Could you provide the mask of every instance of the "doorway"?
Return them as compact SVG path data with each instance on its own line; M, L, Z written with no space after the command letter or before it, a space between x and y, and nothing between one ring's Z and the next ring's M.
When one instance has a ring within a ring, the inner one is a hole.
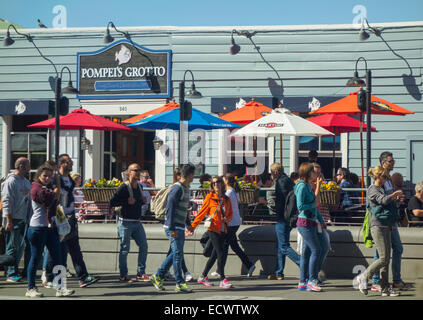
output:
M116 169L115 176L122 180L122 172L126 170L130 164L135 163L139 164L142 169L148 170L154 182L155 162L155 153L153 145L154 132L136 131L118 131L116 137Z
M411 182L415 184L420 181L423 180L423 170L421 165L423 161L423 140L411 140L410 143L410 151L411 151L410 155L411 169L410 167L411 172L410 176L411 178Z

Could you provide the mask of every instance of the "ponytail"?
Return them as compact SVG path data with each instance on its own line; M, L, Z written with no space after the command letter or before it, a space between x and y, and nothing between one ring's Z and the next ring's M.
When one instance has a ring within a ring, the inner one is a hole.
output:
M227 181L227 184L234 189L236 193L238 193L240 192L240 188L239 185L235 179L234 175L230 173L228 173L224 176Z

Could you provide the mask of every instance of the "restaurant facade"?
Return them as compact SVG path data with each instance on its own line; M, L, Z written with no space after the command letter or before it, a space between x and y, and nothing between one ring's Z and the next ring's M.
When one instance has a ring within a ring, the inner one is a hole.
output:
M111 43L104 43L105 28L21 29L33 37L34 44L11 32L15 44L0 47L1 176L6 176L19 156L29 157L33 170L54 153L54 130L27 129L28 125L54 116L55 85L53 80L63 67L69 67L72 80L78 91L77 95L66 95L70 102L69 110L82 107L93 113L118 122L159 107L174 99L179 102L179 86L183 79L188 89L193 83L203 97L191 100L193 108L218 116L234 110L253 99L271 108L282 106L301 116L307 116L308 112L344 97L357 90L346 86L347 81L353 76L358 58L363 57L357 64L357 72L364 78L366 65L372 72L372 94L415 112L406 116L372 115L372 125L378 130L372 134L371 164L376 166L381 151L392 151L396 160L395 170L414 183L423 179L421 164L423 160L423 116L421 71L423 66L423 22L374 24L382 31L381 36L372 35L366 41L359 40L359 26L348 25L197 27L118 27L130 36L111 32L114 39ZM132 161L149 170L158 187L171 183L173 167L178 166L179 133L169 130L146 130L138 129L126 132L85 130L82 137L78 130L61 130L59 151L69 153L74 161L74 172L83 168L85 178L120 178L122 172ZM223 174L229 171L253 174L256 155L263 161L263 170L268 172L270 163L282 161L287 173L297 170L299 163L306 160L309 150L317 150L326 176L331 177L333 137L297 137L267 138L253 151L251 139L229 138L230 130L190 131L187 140L189 159L197 165L197 173ZM360 133L344 133L335 138L336 167L343 166L358 174L361 170ZM239 53L230 55L231 35L240 49ZM164 142L158 151L153 148L153 142L157 137ZM68 72L62 72L62 84L69 80ZM7 33L0 30L2 41ZM185 76L188 69L194 77Z

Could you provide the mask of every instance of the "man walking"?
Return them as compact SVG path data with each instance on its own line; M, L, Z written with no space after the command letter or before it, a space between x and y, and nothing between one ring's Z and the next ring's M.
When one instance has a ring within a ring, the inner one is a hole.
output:
M392 258L392 266L393 284L393 288L397 290L408 290L411 285L404 283L401 277L401 263L403 248L398 228L398 223L395 223L391 236ZM379 160L382 167L390 172L394 169L395 162L392 152L386 151L380 154ZM380 292L381 288L379 284L380 280L379 272L376 272L373 277L373 283L370 291ZM391 179L388 179L383 187L387 195L391 195L394 191L394 187ZM376 249L374 257L374 260L379 260L379 254Z
M26 157L21 157L16 160L14 172L8 175L2 187L3 224L5 228L6 255L11 255L14 259L14 263L7 268L7 282L17 282L22 279L18 274L18 266L21 259L25 243L24 239L25 235L26 226L31 208L31 202L29 198L30 194L31 185L28 179L26 178L30 171L30 162Z
M110 202L110 206L122 206L118 220L118 233L120 240L119 264L120 274L119 281L129 283L134 282L128 275L127 259L130 249L130 241L132 237L139 248L138 255L138 263L136 281L149 281L150 279L145 273L148 248L146 235L141 221L142 207L146 200L143 194L143 190L141 184L139 183L141 170L138 164L134 163L129 166L127 171L128 181L117 189Z
M195 166L188 164L181 167L181 179L172 186L168 195L166 207L166 219L164 225L165 233L170 242L171 251L155 274L150 279L157 290L164 290L163 284L165 275L173 264L174 274L176 282L175 292L191 293L192 291L186 284L182 274L182 261L184 253L184 247L186 227L191 225L189 220L188 211L190 195L189 187L194 178Z
M74 267L76 273L79 280L79 284L81 288L86 287L98 281L100 277L95 277L89 274L86 267L81 250L79 242L78 226L75 214L74 195L73 195L75 184L70 176L70 172L72 171L73 162L67 153L59 156L58 164L59 168L60 192L61 192L60 199L60 203L68 219L71 229L70 233L67 235L61 243L62 255L62 259L65 265L65 260L69 251ZM46 272L48 281L51 280L52 260L51 255L49 255Z
M296 264L299 266L300 262L300 257L290 245L290 233L291 231L290 222L285 220L284 215L286 198L289 192L293 190L294 184L292 180L285 174L282 165L279 163L273 163L270 167L272 178L275 183L275 190L273 200L271 196L268 203L269 208L277 217L277 222L275 226L275 231L277 239L277 263L275 273L274 275L269 275L268 279L273 280L275 279L280 280L284 280L284 273L283 273L287 256Z

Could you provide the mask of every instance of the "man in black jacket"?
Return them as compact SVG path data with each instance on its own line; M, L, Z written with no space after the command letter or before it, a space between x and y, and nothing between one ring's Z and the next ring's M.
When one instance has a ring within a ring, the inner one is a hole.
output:
M141 169L138 164L134 163L128 167L127 174L129 181L118 188L110 201L110 206L122 206L119 216L118 225L118 234L121 242L119 256L120 281L130 283L134 281L128 275L127 259L130 249L130 241L132 237L139 247L137 272L136 281L151 281L145 271L148 247L145 231L141 222L142 205L147 202L143 194L143 189L141 183L139 182L140 178Z
M277 239L277 262L274 275L269 275L269 279L283 280L284 276L283 271L285 266L286 256L287 256L295 263L299 266L300 261L300 257L290 246L290 236L291 228L289 222L285 221L284 216L285 201L289 192L293 190L294 184L290 178L285 174L282 165L279 163L274 163L270 167L271 173L275 184L274 203L272 204L273 201L269 201L270 207L269 209L274 211L278 218L277 222L275 226L275 231Z

